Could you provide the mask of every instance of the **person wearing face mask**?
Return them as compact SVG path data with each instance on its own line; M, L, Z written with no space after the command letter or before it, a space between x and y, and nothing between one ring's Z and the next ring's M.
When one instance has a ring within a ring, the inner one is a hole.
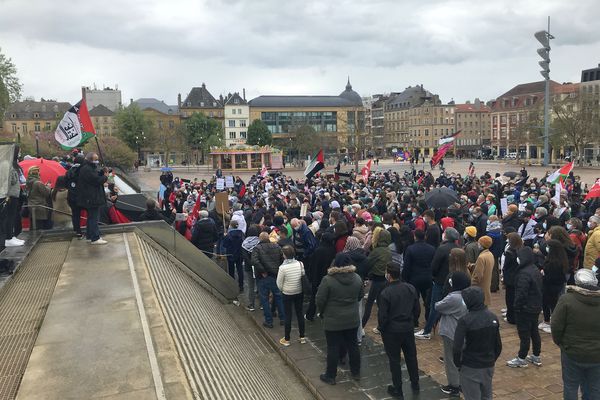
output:
M464 248L466 257L467 267L471 273L472 272L476 261L479 255L480 251L476 238L477 236L477 229L473 226L469 226L465 228L464 238L465 240L465 244Z
M537 224L529 211L524 211L522 216L523 220L522 224L520 226L517 231L520 234L525 246L532 247L536 236L535 227Z
M493 239L489 236L485 235L480 238L478 242L480 253L475 264L471 279L471 285L480 287L484 293L485 303L486 307L491 305L491 288L492 278L495 262L494 255L489 250L493 243Z
M483 212L482 208L478 207L475 207L472 214L474 218L473 223L477 230L477 234L476 239L478 239L484 236L487 228L487 224L488 218L487 214Z
M595 265L595 261L600 255L600 217L596 215L592 215L589 219L587 223L588 229L588 238L585 246L583 267L590 269Z
M576 253L573 265L576 269L583 267L583 251L585 244L587 240L587 236L583 231L583 226L581 220L578 218L572 218L567 221L566 225L566 229L572 242L576 249Z
M550 239L546 243L546 249L547 255L543 264L543 315L544 321L537 327L546 333L551 333L550 326L551 315L558 301L560 295L564 288L566 281L566 276L569 271L569 263L566 251L561 243L557 240Z
M99 208L105 204L104 185L107 181L106 168L100 168L98 154L91 152L86 154L84 163L80 168L77 184L78 191L77 202L78 206L87 210L87 216L86 239L93 245L102 245L108 243L100 237L100 232L98 224L99 218Z
M497 211L495 203L495 196L491 194L489 194L486 198L485 204L487 205L488 209L487 213L488 217L495 215Z

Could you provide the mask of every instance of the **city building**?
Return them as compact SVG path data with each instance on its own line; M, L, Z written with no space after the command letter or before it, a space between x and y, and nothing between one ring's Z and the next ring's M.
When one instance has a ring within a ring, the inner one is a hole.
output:
M260 96L249 101L251 122L258 119L265 123L273 136L274 146L285 149L290 148L296 129L307 125L313 127L317 134L315 138L315 149L322 147L327 154L348 154L352 157L356 151L364 157L365 151L365 112L360 95L353 90L349 80L345 89L339 96L298 96L294 95L280 96Z
M543 147L539 125L543 125L543 116L545 81L540 81L517 85L491 102L490 114L491 120L491 128L490 132L491 146L496 156L503 157L515 155L515 157L539 159L543 157ZM550 84L550 90L553 94L561 85L551 79ZM542 119L540 122L540 114Z
M223 120L224 114L223 99L217 99L207 90L205 83L202 83L201 87L193 87L183 102L181 100L181 94L178 94L178 105L182 118L188 118L194 113L201 113L208 117Z
M154 143L148 143L146 133L140 132L140 143L138 147L138 151L142 160L146 160L147 165L156 165L157 160L161 166L167 163L172 164L176 163L180 164L187 160L187 147L185 142L185 138L181 133L179 129L181 122L179 110L176 105L168 105L163 101L153 98L141 98L130 103L138 106L146 117L152 122L152 126L154 139Z
M122 105L121 92L116 85L114 89L107 87L101 90L94 88L92 89L88 87L82 87L82 96L86 101L88 111L100 105L102 105L114 112L118 111Z
M460 133L455 140L455 150L458 155L464 157L476 157L486 155L490 153L490 131L491 127L490 120L490 108L477 98L473 103L467 102L463 104L455 104L455 132L460 131Z
M439 139L445 136L452 135L455 131L455 106L452 102L448 104L442 104L436 94L431 99L427 99L421 104L410 108L406 111L408 115L408 149L412 151L412 155L416 157L425 156L426 158L431 157L439 146Z
M583 70L581 74L581 83L579 83L580 94L581 96L581 101L590 101L597 106L596 108L600 113L600 63L597 68ZM600 160L600 131L596 137L595 142L588 144L584 150L585 159L588 163L592 160Z
M380 157L385 155L384 126L384 112L386 103L389 99L389 95L383 95L371 104L371 136L372 150L375 156Z
M41 99L41 101L28 100L15 102L10 104L5 113L3 121L3 134L20 140L20 138L28 135L31 136L38 132L49 132L54 131L58 123L65 113L72 105L68 103Z
M116 126L115 113L102 104L101 104L89 110L90 117L93 125L98 136L111 136L117 133Z
M389 156L399 150L409 150L413 148L410 140L409 131L409 109L421 105L427 101L439 102L437 96L423 88L423 85L408 86L404 91L397 93L392 93L385 104L384 117L384 148L385 154Z
M237 145L242 145L246 143L247 135L247 130L250 123L250 115L248 103L245 98L241 96L237 92L233 94L230 93L225 99L224 106L224 132L225 146L229 147Z
M375 94L370 96L362 97L363 106L365 110L365 146L369 153L373 155L373 129L372 116L373 104L379 100L383 95L381 94Z

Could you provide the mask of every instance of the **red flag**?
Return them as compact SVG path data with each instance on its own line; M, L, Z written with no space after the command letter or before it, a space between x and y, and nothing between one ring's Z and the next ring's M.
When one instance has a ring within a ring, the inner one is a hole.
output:
M370 175L371 167L372 160L369 160L365 167L362 168L361 171L360 175L365 182L367 182Z
M598 179L595 183L590 189L588 193L585 198L585 200L591 199L592 198L596 198L600 197L600 179Z
M452 142L440 146L437 151L432 158L432 165L434 166L438 164L445 155L448 150L453 146Z

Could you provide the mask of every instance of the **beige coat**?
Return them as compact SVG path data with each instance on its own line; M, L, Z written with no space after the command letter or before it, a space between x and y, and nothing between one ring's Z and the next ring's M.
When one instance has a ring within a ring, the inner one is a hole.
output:
M71 215L71 210L68 204L67 198L68 190L64 189L57 191L55 200L53 200L53 207L54 211L52 214L52 219L56 227L61 227L72 223L70 213Z
M471 282L472 286L478 286L483 290L485 298L485 305L489 307L491 304L491 288L492 274L495 260L493 254L487 249L482 250L477 259L473 273Z

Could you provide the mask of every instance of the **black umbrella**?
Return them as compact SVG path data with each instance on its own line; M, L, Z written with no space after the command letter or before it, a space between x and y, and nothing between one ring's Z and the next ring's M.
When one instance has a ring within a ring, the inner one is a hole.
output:
M457 193L453 190L446 187L442 187L440 188L435 188L425 194L425 201L428 206L433 208L438 209L446 208L455 203L459 202Z
M511 179L514 179L518 174L517 172L513 171L508 171L504 173L503 176L505 176Z

